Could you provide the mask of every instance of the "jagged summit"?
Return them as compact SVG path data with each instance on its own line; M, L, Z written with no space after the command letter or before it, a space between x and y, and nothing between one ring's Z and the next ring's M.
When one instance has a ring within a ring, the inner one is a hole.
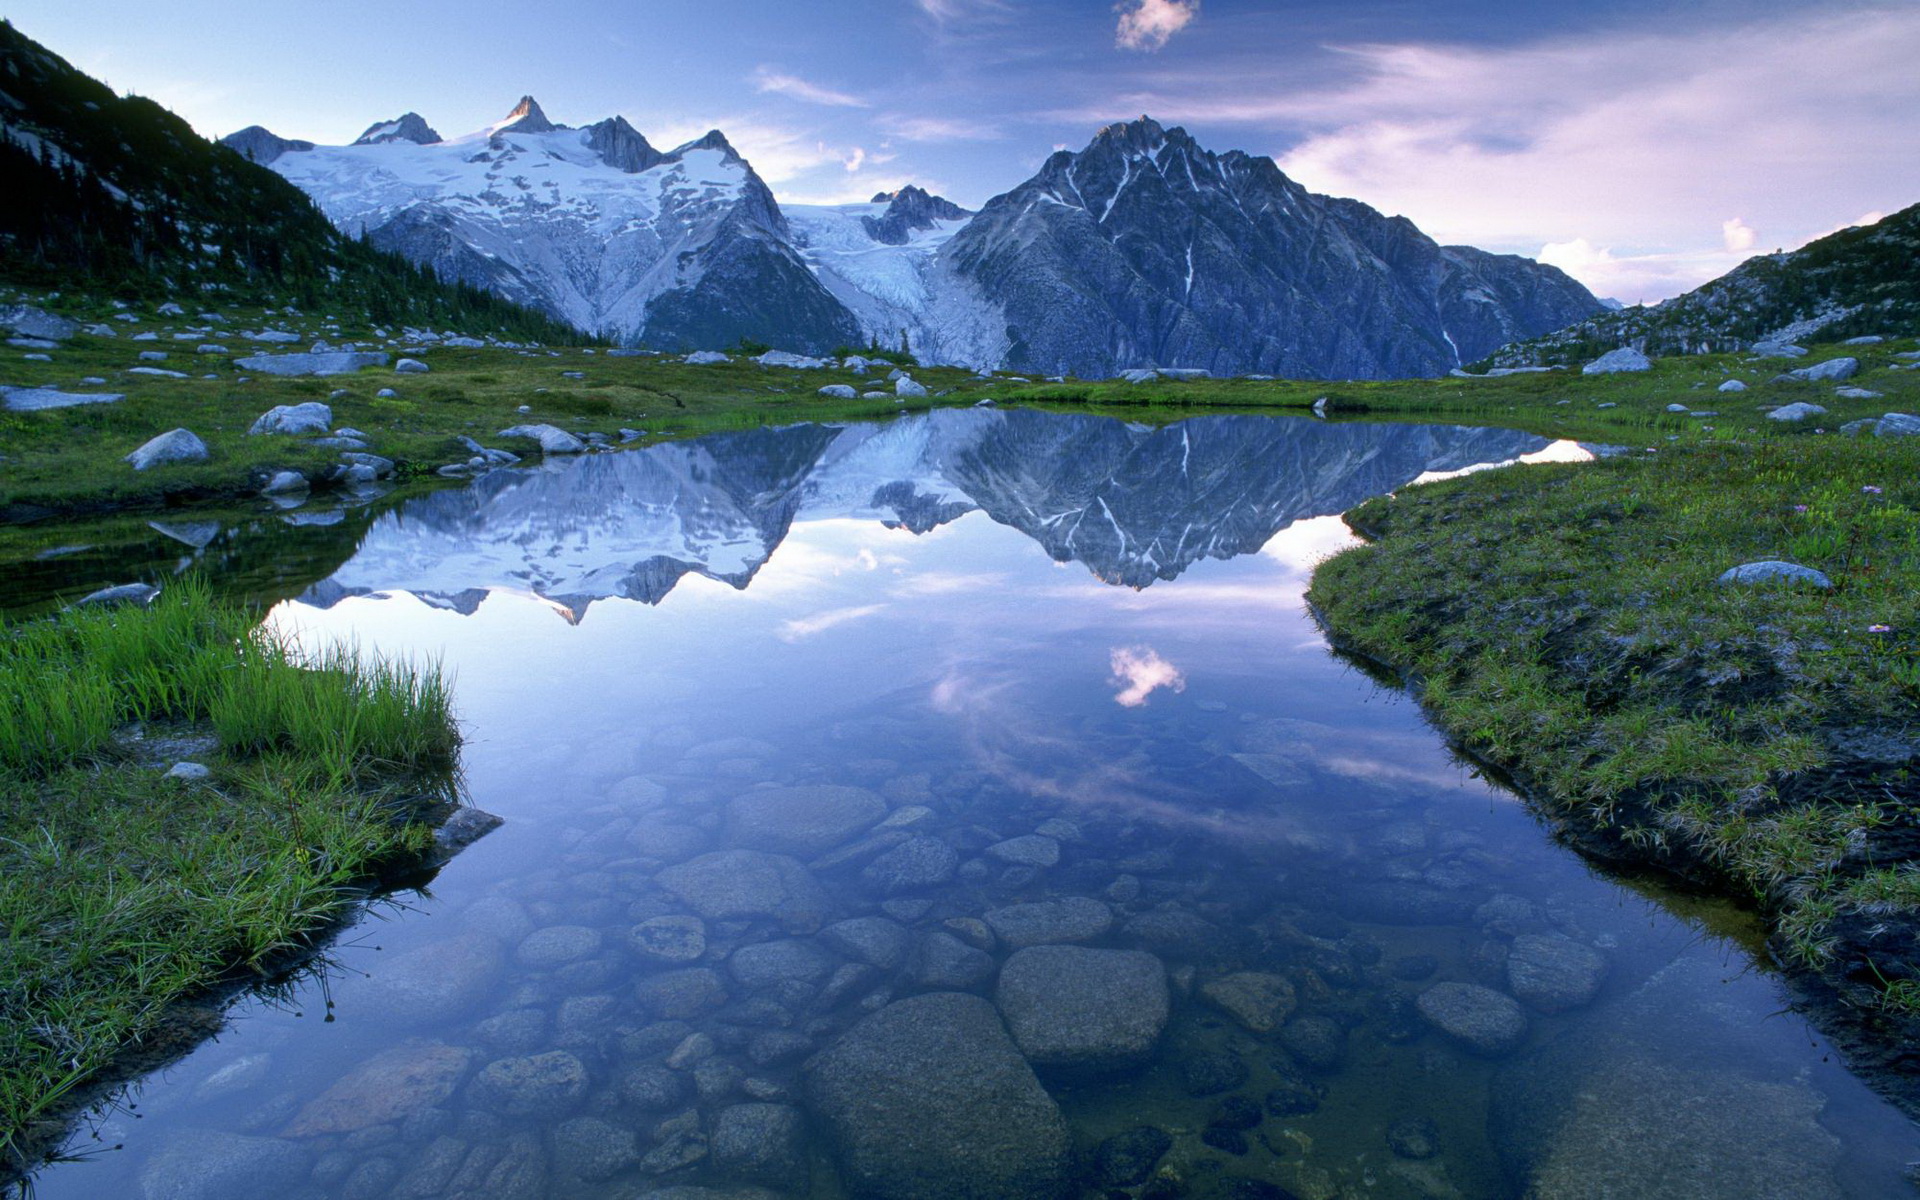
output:
M282 138L260 125L253 125L219 139L220 143L230 147L257 164L269 165L286 152L311 151L316 145L309 141Z
M723 160L729 164L736 164L746 162L719 129L710 129L707 133L676 148L670 153L669 157L677 157L690 151L703 150L720 151L723 155Z
M503 120L492 126L490 131L495 134L510 131L528 134L553 132L568 128L550 121L536 100L530 95L523 95L517 104Z
M374 145L402 141L423 145L437 144L444 139L417 113L409 111L396 119L371 125L352 145Z
M873 239L884 244L905 245L914 232L934 229L938 221L962 221L972 215L970 211L910 183L893 193L878 193L871 203L888 203L886 213L876 217L862 217L862 224Z

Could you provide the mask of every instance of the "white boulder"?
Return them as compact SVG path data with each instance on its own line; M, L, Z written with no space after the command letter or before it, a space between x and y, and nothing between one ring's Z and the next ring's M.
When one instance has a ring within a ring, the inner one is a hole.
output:
M206 461L210 453L202 440L186 428L177 428L152 439L125 456L124 460L138 470L146 470L156 466Z
M277 406L258 417L249 430L249 435L275 434L294 435L327 434L333 422L330 406L319 402L305 402L300 404Z
M1582 375L1595 375L1615 373L1648 371L1653 364L1643 352L1631 347L1623 347L1603 355L1582 368Z

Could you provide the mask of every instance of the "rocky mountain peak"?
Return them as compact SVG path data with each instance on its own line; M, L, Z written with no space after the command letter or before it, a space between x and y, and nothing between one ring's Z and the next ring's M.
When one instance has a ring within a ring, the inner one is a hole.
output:
M1191 143L1184 129L1176 128L1170 132L1149 116L1143 115L1135 120L1111 124L1098 131L1087 150L1103 146L1115 148L1129 155L1153 155L1169 140Z
M720 130L712 129L701 137L677 147L668 157L676 157L690 151L699 150L713 150L721 152L728 163L745 163L742 158Z
M627 173L638 173L648 169L664 160L666 156L656 149L624 118L616 115L586 128L586 143L597 152L607 164Z
M314 150L315 144L309 141L281 138L262 126L253 125L219 139L221 144L228 146L254 162L263 165L270 164L285 153Z
M972 215L969 211L941 197L936 196L917 186L909 184L894 192L877 194L872 203L889 203L886 212L879 217L862 217L862 223L870 236L884 244L905 245L913 231L932 229L937 221L962 220Z
M511 131L530 134L550 132L565 128L550 121L536 100L530 95L523 95L514 109L499 123L492 128L495 133Z
M436 144L444 139L418 114L410 111L391 121L379 122L371 126L351 144L358 145L372 145L403 141L421 145Z

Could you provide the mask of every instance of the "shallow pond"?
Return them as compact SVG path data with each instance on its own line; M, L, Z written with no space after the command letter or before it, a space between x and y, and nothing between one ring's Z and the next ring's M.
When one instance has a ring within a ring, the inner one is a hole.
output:
M1456 762L1410 702L1332 655L1301 601L1314 562L1353 542L1336 514L1371 496L1441 472L1585 452L1510 431L1224 416L1151 429L1093 416L965 409L854 427L804 426L720 436L513 472L341 518L351 539L301 544L320 569L270 619L301 637L437 659L455 676L470 799L507 823L333 945L330 969L281 996L241 1001L225 1034L135 1090L37 1184L40 1197L237 1198L937 1196L1448 1197L1815 1197L1911 1195L1902 1170L1920 1151L1909 1123L1850 1075L1752 954L1750 924L1717 906L1602 876L1550 840L1517 800ZM208 544L264 544L271 521Z

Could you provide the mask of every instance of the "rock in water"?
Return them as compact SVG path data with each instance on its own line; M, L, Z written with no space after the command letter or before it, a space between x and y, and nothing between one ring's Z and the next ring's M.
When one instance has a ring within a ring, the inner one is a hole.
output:
M1560 935L1525 934L1515 938L1506 964L1509 987L1518 999L1542 1013L1557 1013L1584 1006L1592 1001L1608 974L1609 962L1599 950Z
M656 881L709 921L767 918L779 921L793 932L812 932L825 922L829 900L812 875L795 859L746 849L712 852L660 872Z
M855 787L816 785L797 787L756 789L735 798L727 807L735 843L745 848L802 856L818 855L843 843L887 817L887 803L875 792Z
M1587 375L1646 371L1651 369L1652 363L1644 353L1631 347L1623 347L1610 352L1582 367L1582 374Z
M1056 1200L1068 1192L1072 1150L1065 1119L1007 1035L992 1005L975 996L953 993L933 993L894 1003L862 1021L809 1064L806 1073L806 1100L832 1145L850 1192L872 1200Z
M1084 897L1068 896L1059 899L1007 906L987 912L984 919L1003 943L1014 948L1092 940L1107 933L1113 922L1112 910L1104 903Z
M1078 946L1053 945L1024 948L1011 956L1001 970L995 998L1014 1039L1029 1061L1039 1065L1104 1070L1136 1063L1150 1054L1168 1020L1169 998L1164 967L1156 957L1141 951L1092 949Z
M188 1131L166 1142L141 1171L140 1182L142 1200L243 1200L291 1192L303 1180L310 1161L305 1150L287 1141L207 1131Z
M410 1043L388 1050L361 1064L305 1106L284 1133L292 1138L345 1133L400 1120L445 1101L464 1076L473 1051L437 1043Z
M1417 1002L1420 1013L1434 1026L1476 1054L1489 1057L1497 1057L1513 1052L1525 1039L1528 1032L1527 1018L1517 1002L1503 993L1477 984L1448 982L1435 985L1420 995Z
M1282 976L1259 972L1239 972L1208 981L1200 989L1202 997L1231 1016L1248 1030L1257 1033L1270 1033L1281 1026L1295 1009L1297 1001L1292 985Z

